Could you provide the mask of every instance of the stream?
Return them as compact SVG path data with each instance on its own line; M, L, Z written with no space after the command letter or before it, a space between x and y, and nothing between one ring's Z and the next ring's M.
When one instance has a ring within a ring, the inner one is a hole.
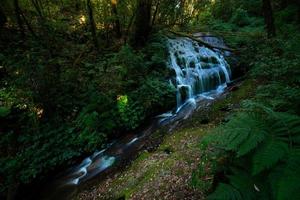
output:
M202 100L212 100L222 94L230 81L231 75L231 70L224 57L229 56L229 52L220 51L217 49L209 49L188 38L179 37L168 39L169 58L168 65L174 72L174 77L169 80L171 84L177 89L176 95L177 101L177 107L172 111L167 112L155 117L150 125L138 133L134 134L129 134L119 140L112 143L105 149L95 152L90 156L86 158L79 164L67 170L48 185L39 199L47 199L51 200L66 199L71 199L76 193L81 185L94 177L103 178L114 171L114 169L123 163L133 158L143 147L149 135L160 127L172 124L181 120L188 118L197 107ZM201 39L210 44L221 47L225 47L223 40L219 38L205 35L201 33L198 33L193 36Z

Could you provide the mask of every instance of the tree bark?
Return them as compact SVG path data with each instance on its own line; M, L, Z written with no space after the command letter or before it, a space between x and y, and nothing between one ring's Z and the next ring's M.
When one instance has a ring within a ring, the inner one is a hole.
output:
M275 29L273 13L271 2L270 0L262 0L262 9L264 17L266 30L269 38L276 36L276 29Z
M135 21L134 25L134 30L132 40L131 42L133 46L140 47L138 46L143 46L147 40L150 32L151 30L151 24L150 26L151 20L151 12L152 0L138 0L137 4Z
M113 28L114 26L114 32L115 32L117 37L120 38L122 35L121 31L121 27L118 13L117 8L117 0L111 0L112 12L112 14L114 18L113 23L114 23Z
M157 0L156 7L155 5L155 10L153 14L152 19L151 26L153 27L154 26L157 14L160 3L160 0Z
M21 10L19 6L19 0L14 0L14 6L15 14L17 22L18 25L21 33L21 35L24 39L25 36L25 33L24 26L23 22L21 18Z
M75 5L75 7L76 11L80 11L80 9L81 5L80 0L76 0Z
M1 7L0 8L0 30L2 28L7 21L7 18Z
M94 46L95 46L97 50L99 50L99 46L97 37L96 32L96 27L94 19L93 10L93 9L92 5L91 0L87 0L87 9L89 20L90 29L92 36L94 44Z

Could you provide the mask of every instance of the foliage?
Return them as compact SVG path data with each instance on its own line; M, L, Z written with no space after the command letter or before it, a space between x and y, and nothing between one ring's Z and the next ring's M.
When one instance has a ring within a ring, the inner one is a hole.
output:
M1 53L0 60L1 69L5 75L1 83L0 95L1 99L0 111L1 123L0 151L1 177L1 193L7 192L13 185L26 184L43 179L51 171L58 167L67 166L75 158L104 147L108 140L117 138L126 131L132 131L141 125L145 120L174 106L175 94L174 89L170 87L168 81L169 71L164 64L167 56L164 38L159 35L153 35L146 47L136 51L128 45L121 46L119 51L103 53L99 56L93 53L86 53L87 46L73 41L66 41L65 46L71 50L63 50L58 43L62 41L54 41L48 49L33 39L29 39L27 46L21 46L17 43L10 43L15 48L8 48ZM118 99L121 93L128 96L128 105L122 104Z
M278 36L270 40L266 39L261 33L262 25L260 16L255 16L254 3L247 2L232 10L231 20L221 17L222 20L214 20L209 24L213 24L212 30L236 32L232 34L225 35L225 40L234 47L240 49L239 66L251 70L248 74L252 79L256 79L260 84L252 98L243 102L241 106L230 118L228 122L220 126L211 134L205 137L201 143L201 148L204 153L203 158L210 157L213 149L217 158L209 161L213 167L209 172L215 175L214 180L217 185L207 199L280 199L299 198L299 185L296 180L300 178L300 173L296 166L300 161L298 140L300 131L299 104L299 45L295 45L295 41L299 39L299 30L296 24L295 7L286 7L275 12ZM202 184L201 187L206 187L199 177L207 167L200 163L198 168L193 177L193 185ZM249 14L247 18L248 22L243 25L238 22L245 13ZM248 6L253 6L251 10ZM211 191L206 188L206 192Z
M233 15L230 20L232 22L230 23L237 24L239 26L245 26L250 24L250 19L248 15L247 11L240 8L238 8Z
M284 176L275 178L273 173L283 174L284 173L293 173L294 179L299 179L300 175L298 171L290 168L289 157L294 159L295 165L300 159L299 154L295 154L299 149L298 139L300 131L300 118L296 115L279 112L275 112L271 109L260 104L251 102L246 102L244 112L239 112L226 124L218 128L213 136L218 146L226 151L234 152L234 158L231 163L231 167L226 170L226 183L220 183L214 193L208 199L272 199L285 199L289 197L288 195L295 195L297 194L280 193L290 184ZM290 189L297 192L298 187L296 183Z

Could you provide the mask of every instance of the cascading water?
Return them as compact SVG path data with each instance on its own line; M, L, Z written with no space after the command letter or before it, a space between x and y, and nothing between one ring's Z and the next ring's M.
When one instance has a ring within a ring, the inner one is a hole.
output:
M68 170L53 181L38 199L68 199L76 190L77 186L97 175L104 175L121 163L129 159L133 155L141 149L146 142L146 138L159 127L187 118L193 111L196 106L196 101L203 99L211 99L221 93L230 79L231 74L229 66L223 56L225 52L218 51L217 49L212 50L200 45L196 42L187 38L168 39L169 54L170 55L168 64L170 68L174 70L176 75L170 82L177 88L177 108L175 113L171 112L161 115L154 119L150 125L142 131L136 134L130 134L109 145L106 149L95 153L85 159L78 165ZM224 43L219 39L215 37L207 38L202 35L196 35L209 44L221 47L225 47Z
M200 95L209 98L211 92L221 92L226 87L226 83L230 82L230 78L231 74L230 69L221 52L216 49L215 51L200 45L196 42L188 38L178 38L174 39L168 39L169 55L169 66L176 72L176 78L170 81L177 89L177 113L185 102L194 102L195 98ZM220 46L222 45L222 41L217 39L215 38L206 39L207 42L216 43Z

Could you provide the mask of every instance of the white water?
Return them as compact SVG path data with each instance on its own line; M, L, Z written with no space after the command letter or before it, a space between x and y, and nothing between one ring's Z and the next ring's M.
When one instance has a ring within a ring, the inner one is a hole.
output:
M170 81L177 90L176 99L177 97L177 113L186 102L191 103L196 98L200 96L208 98L212 98L210 95L211 92L217 93L221 93L230 81L231 73L230 68L223 56L222 52L216 50L212 50L200 45L196 42L188 38L178 38L174 39L168 39L169 57L169 67L173 69L176 74L176 78ZM216 38L211 38L206 41L220 46L223 42Z

